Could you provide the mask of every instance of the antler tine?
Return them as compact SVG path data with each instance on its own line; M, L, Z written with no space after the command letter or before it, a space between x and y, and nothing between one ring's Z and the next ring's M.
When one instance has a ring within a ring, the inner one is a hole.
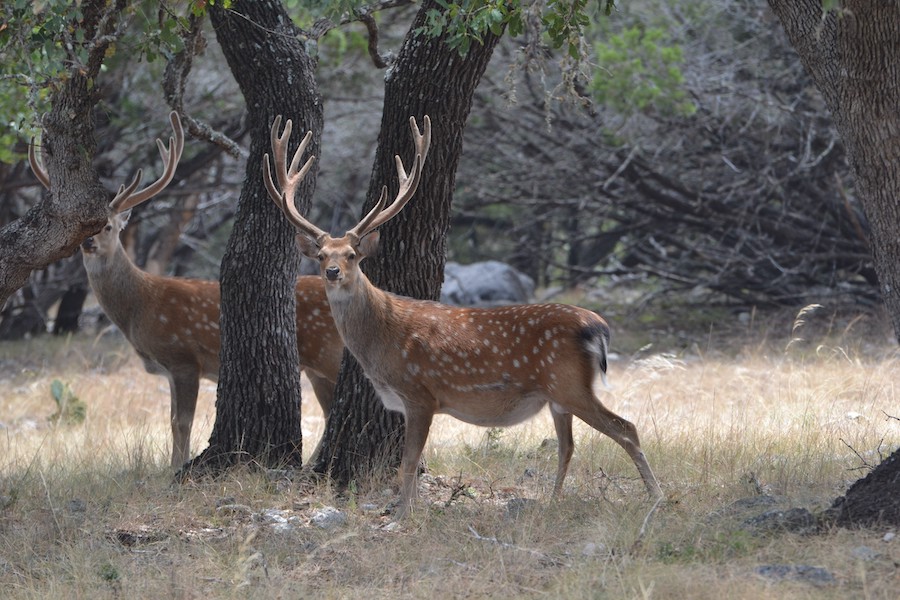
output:
M35 176L44 187L49 190L51 189L49 175L37 157L35 151L34 139L32 138L28 148L28 156L30 165Z
M270 197L295 227L303 231L317 240L328 234L303 217L296 208L294 197L297 187L307 174L314 162L316 156L310 156L302 167L298 169L301 159L312 137L312 132L309 130L293 155L290 166L287 166L286 155L287 144L292 130L292 120L285 121L285 130L281 135L277 134L281 123L281 115L277 115L270 131L270 140L272 145L275 174L282 191L273 182L268 152L264 155L263 166L263 175L264 183Z
M159 194L172 180L183 151L184 143L184 133L177 111L172 111L169 116L174 133L174 137L170 135L168 149L159 138L156 142L161 157L166 166L164 172L156 181L138 192L134 191L140 183L143 174L140 169L129 186L120 186L119 190L109 205L110 209L117 213L123 212Z
M370 225L384 209L387 200L388 194L387 186L383 186L379 199L373 207L357 225L346 233L359 239L375 228Z
M416 155L411 168L410 174L408 175L399 156L395 156L396 165L400 186L397 196L387 208L381 208L376 212L374 208L351 232L361 238L398 214L409 200L413 197L421 180L422 169L430 147L431 135L431 125L430 118L426 115L424 119L424 131L420 132L414 117L410 117L410 125L416 150ZM385 187L376 208L381 207L386 197L386 188Z

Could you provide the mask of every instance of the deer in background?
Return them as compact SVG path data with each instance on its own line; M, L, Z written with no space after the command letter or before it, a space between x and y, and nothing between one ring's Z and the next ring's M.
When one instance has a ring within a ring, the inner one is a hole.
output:
M402 297L376 288L360 269L360 261L376 252L379 239L377 228L398 214L416 191L430 144L430 120L426 115L421 133L414 118L409 119L417 154L408 175L399 156L395 157L400 184L398 194L388 206L386 185L372 210L342 237L336 239L301 216L294 203L295 190L311 166L314 156L299 166L311 134L307 134L287 166L286 148L293 124L288 119L283 134L279 135L281 118L277 116L270 131L276 184L273 180L268 155L264 156L263 177L270 196L298 230L298 243L303 254L318 261L335 324L345 344L363 368L386 409L405 414L405 443L400 464L401 486L397 517L403 517L417 494L416 471L435 414L448 414L467 423L490 427L507 426L523 422L549 404L559 443L554 495L560 494L574 448L572 424L573 414L623 447L635 464L652 499L662 499L662 491L642 451L635 426L606 408L592 390L597 376L606 377L609 330L606 321L594 312L563 304L516 305L489 309L452 307L435 302Z
M219 330L220 290L218 282L151 275L135 266L122 246L119 235L126 224L132 208L158 194L171 182L183 149L184 135L178 114L174 111L169 115L175 136L170 138L168 148L157 138L157 144L166 168L157 181L140 190L142 171L138 171L129 186L122 185L108 206L108 221L102 230L82 243L83 260L91 288L104 312L126 337L142 360L148 372L167 376L170 387L170 414L173 439L171 465L177 469L190 458L190 437L201 377L217 382L219 370L220 334ZM319 276L298 277L296 289L297 315L296 325L300 366L307 374L325 417L329 415L343 351L342 341L333 324L323 282ZM50 179L30 146L29 159L35 175L46 188L50 190Z

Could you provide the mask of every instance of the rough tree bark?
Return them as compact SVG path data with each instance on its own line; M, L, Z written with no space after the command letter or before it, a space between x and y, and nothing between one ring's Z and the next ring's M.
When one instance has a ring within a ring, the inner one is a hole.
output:
M294 240L295 231L267 195L262 178L263 153L271 153L269 131L276 114L292 120L297 131L314 131L310 152L318 155L323 114L312 63L284 6L277 0L236 1L227 9L216 3L209 12L219 43L245 98L251 135L250 154L233 230L221 264L221 362L214 428L207 449L186 466L186 471L216 471L238 463L253 462L267 466L301 464L300 385L296 339L294 283L299 272L299 255ZM315 186L315 173L308 175L298 194L299 209L306 212ZM304 136L293 135L297 143Z
M859 197L871 226L871 243L881 292L893 323L895 334L900 340L900 188L900 37L900 4L893 2L870 2L863 0L843 0L839 7L823 16L821 0L768 0L780 20L791 42L824 98L845 146L847 156L857 180ZM867 477L852 486L845 497L837 499L832 510L840 525L869 525L882 521L900 526L900 451L896 451Z
M882 296L893 323L895 334L900 340L900 186L900 31L900 5L893 2L869 2L862 0L846 0L823 17L821 0L769 0L769 4L780 20L791 42L827 104L845 147L846 154L857 181L859 197L871 226L871 243Z
M364 270L375 285L389 291L414 298L435 300L439 298L446 255L446 241L456 170L462 150L463 133L475 90L500 37L486 34L483 45L473 45L465 57L446 45L444 37L431 37L415 31L424 26L427 10L442 10L436 1L424 0L397 57L386 78L384 105L378 146L363 215L375 204L383 184L389 184L390 199L395 196L398 184L394 156L399 154L407 165L411 164L413 145L408 122L411 115L421 124L425 114L432 120L432 144L417 193L400 214L382 227L378 254L362 263ZM335 392L335 403L324 433L322 450L314 471L327 474L340 485L356 478L392 472L399 464L403 438L403 415L385 410L355 359L347 351Z
M95 125L92 112L102 93L97 79L108 47L116 38L120 15L125 4L124 0L109 3L104 0L90 0L82 3L82 19L72 27L84 33L84 46L91 49L87 62L80 68L69 69L67 77L52 95L50 112L42 118L41 156L52 185L51 193L47 195L24 216L0 229L0 307L10 295L25 284L31 272L73 254L84 239L100 230L106 222L106 208L111 195L102 185L92 163L96 150Z

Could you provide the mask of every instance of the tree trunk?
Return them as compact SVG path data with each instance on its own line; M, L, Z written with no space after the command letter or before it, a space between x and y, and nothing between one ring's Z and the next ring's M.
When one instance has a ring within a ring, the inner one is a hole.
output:
M314 131L310 153L318 154L323 115L311 58L307 55L297 29L278 0L242 0L225 9L217 2L209 11L222 50L246 100L251 138L247 168L234 226L221 265L221 362L214 428L207 449L186 467L218 470L234 464L251 461L268 466L301 464L300 385L296 332L294 287L300 264L292 226L267 195L262 178L263 153L271 153L269 131L276 114L293 120L297 131ZM314 172L305 178L297 197L300 210L306 212L317 180ZM303 135L292 136L298 143Z
M424 0L386 80L384 104L379 142L363 215L374 205L385 183L393 198L399 185L393 156L400 155L407 166L413 158L413 144L409 126L409 117L414 115L420 127L426 114L432 120L432 144L417 193L400 214L382 227L379 252L365 261L363 267L371 281L380 288L414 298L435 300L439 298L446 255L446 241L457 166L462 152L463 133L475 90L500 37L487 33L483 45L474 44L464 58L447 46L444 36L433 38L416 31L424 25L427 11L442 10L434 0ZM354 358L347 351L335 392L335 403L324 433L322 450L314 470L328 475L341 485L353 479L394 470L399 464L403 438L403 419L401 414L386 411Z
M0 229L0 306L4 305L8 297L26 283L31 272L73 254L84 239L100 230L106 224L106 212L110 194L101 184L92 163L96 152L95 125L92 112L101 94L97 80L105 52L113 36L124 1L118 0L112 7L104 0L92 0L81 3L83 19L72 26L84 32L85 48L95 42L94 35L105 38L91 49L89 59L83 69L70 69L67 77L53 93L50 112L42 119L43 131L40 146L40 154L53 189L24 216Z
M880 289L893 324L895 335L900 340L900 109L900 4L893 2L869 2L862 0L843 0L839 9L830 11L822 18L821 0L768 0L780 20L791 42L824 98L845 146L846 153L857 180L859 197L871 226L871 242ZM881 521L900 526L900 505L896 500L900 483L900 461L896 453L881 464L867 477L852 486L845 497L837 500L832 510L841 525L870 525Z
M871 243L880 290L893 324L895 335L900 340L900 200L900 77L900 5L894 2L870 2L862 0L844 0L839 9L830 11L823 20L821 0L769 0L769 4L780 20L789 38L828 106L845 147L847 157L857 181L859 198L871 227Z

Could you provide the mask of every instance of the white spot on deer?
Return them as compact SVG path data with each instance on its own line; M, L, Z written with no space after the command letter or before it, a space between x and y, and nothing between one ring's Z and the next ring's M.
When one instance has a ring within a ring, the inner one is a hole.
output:
M159 322L164 324L168 322L168 319L165 314L160 314L158 318Z
M416 363L412 362L408 363L407 364L407 369L409 373L413 375L417 375L420 371L421 370L420 366Z
M513 365L515 368L519 368L520 367L520 363L518 359L514 359L513 361Z

